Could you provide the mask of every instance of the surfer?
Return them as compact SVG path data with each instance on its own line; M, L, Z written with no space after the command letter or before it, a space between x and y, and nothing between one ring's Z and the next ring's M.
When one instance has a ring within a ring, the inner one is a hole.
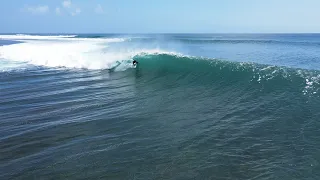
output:
M138 64L139 63L135 60L133 60L133 64L134 66Z

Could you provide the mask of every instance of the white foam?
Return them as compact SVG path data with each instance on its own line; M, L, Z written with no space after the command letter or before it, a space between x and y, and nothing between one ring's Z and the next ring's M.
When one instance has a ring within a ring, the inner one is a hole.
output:
M23 62L29 64L38 66L55 67L77 68L94 69L105 69L112 68L118 62L126 62L122 60L130 60L136 55L144 53L151 54L165 53L174 54L174 52L166 52L159 49L132 49L124 48L122 49L108 48L112 42L122 42L126 40L122 38L92 38L94 39L86 38L63 38L55 36L53 38L52 36L42 39L37 36L31 36L32 40L31 41L28 35L28 40L24 40L23 43L0 46L0 61L3 59L8 60L13 63L16 62ZM121 69L125 70L127 68L132 66L121 65ZM15 35L13 36L5 36L9 39L20 35Z
M20 62L7 61L7 60L0 59L0 72L5 72L15 70L22 70L27 69L28 65L26 63Z
M92 42L110 42L108 43L115 42L123 42L129 39L127 38L76 38L75 39L76 35L65 35L49 36L31 35L25 35L21 34L23 35L0 35L0 41L1 39L6 40L15 40L23 42L28 42L36 40L41 40L60 41L86 41L88 40Z
M54 39L71 38L76 37L76 35L65 35L49 36L32 35L20 34L16 34L18 35L0 35L0 39L18 40L22 40L26 39L33 40L39 40L43 39L41 40L48 39Z

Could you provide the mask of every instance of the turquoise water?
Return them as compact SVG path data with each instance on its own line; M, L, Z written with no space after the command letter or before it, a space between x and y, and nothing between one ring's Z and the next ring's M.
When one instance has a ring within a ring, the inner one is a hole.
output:
M160 34L145 35L100 34L82 34L70 36L42 35L0 35L0 179L198 179L319 179L320 117L320 35L316 34ZM131 64L134 58L139 64L135 69Z

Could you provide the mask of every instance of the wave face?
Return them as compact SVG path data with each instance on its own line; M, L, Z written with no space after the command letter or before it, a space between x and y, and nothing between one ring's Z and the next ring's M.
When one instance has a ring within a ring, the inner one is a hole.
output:
M319 179L318 166L319 160L317 151L320 147L319 122L320 94L319 35L315 34L303 35L292 35L273 34L269 35L201 34L143 34L135 35L113 34L39 35L23 35L0 35L0 179L32 179L36 177L43 179L297 179ZM135 68L132 64L133 59L140 63Z
M146 55L138 55L133 58L142 64L139 66L142 72L152 73L150 74L160 73L156 76L167 76L167 74L176 74L180 77L179 82L184 81L189 84L194 84L192 83L207 85L209 86L216 83L224 83L229 86L236 86L234 85L246 86L243 88L247 88L250 86L259 86L251 88L264 88L276 90L293 91L299 91L305 94L316 94L320 93L320 71L314 70L315 71L300 69L295 69L268 65L264 65L252 63L244 63L225 61L214 59L210 59L184 56L165 54L148 54Z

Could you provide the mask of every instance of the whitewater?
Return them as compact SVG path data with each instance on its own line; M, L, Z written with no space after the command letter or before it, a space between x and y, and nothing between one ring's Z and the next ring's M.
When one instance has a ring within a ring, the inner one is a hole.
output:
M43 36L21 35L1 35L0 39L7 40L16 40L21 43L14 44L0 47L0 58L11 61L10 63L4 64L1 67L3 71L9 66L16 65L20 65L24 66L29 65L52 67L81 68L86 69L110 69L117 65L117 62L121 62L125 65L123 65L117 69L124 70L129 67L129 61L136 55L146 53L150 54L167 53L171 52L166 52L160 49L142 49L123 47L119 49L113 49L109 50L109 46L113 43L118 43L131 40L128 38L74 38L74 35L65 36L61 35L55 36Z
M320 179L318 150L320 146L319 124L320 110L320 34L314 34L58 34L2 34L0 41L0 179L186 179L289 179ZM131 64L133 60L139 61L138 67Z

